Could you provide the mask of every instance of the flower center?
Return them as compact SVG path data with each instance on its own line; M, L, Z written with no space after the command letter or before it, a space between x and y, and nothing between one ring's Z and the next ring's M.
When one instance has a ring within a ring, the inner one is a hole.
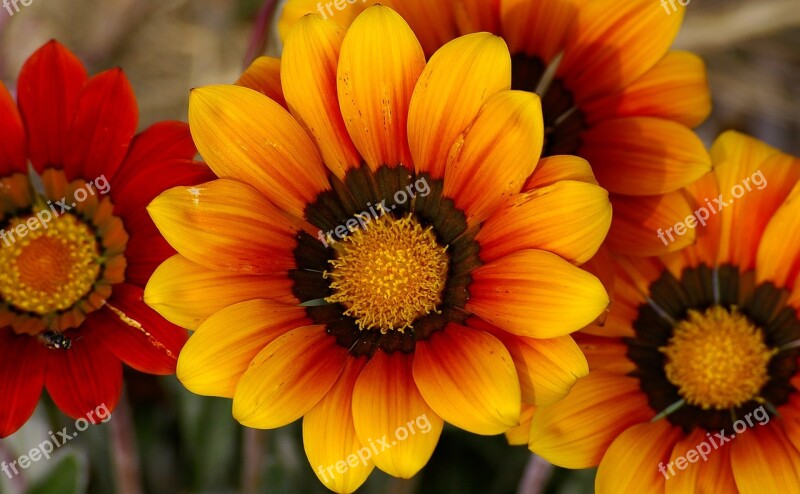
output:
M7 302L21 310L42 315L69 309L90 292L100 273L99 248L95 235L90 227L69 213L53 219L49 224L42 225L35 216L14 218L9 223L7 230L12 231L19 225L26 224L31 217L35 220L30 223L35 229L28 227L26 236L18 238L13 244L0 246L0 265L4 266L0 274L0 293Z
M383 334L392 329L402 331L413 324L415 319L436 310L441 301L447 278L448 260L446 249L439 244L431 227L423 228L420 223L409 215L398 220L386 213L363 229L357 230L345 238L339 245L337 258L329 261L333 269L323 273L324 278L332 280L330 287L335 293L326 299L329 303L340 303L346 307L345 315L355 318L360 329L380 329Z
M713 306L703 313L689 309L687 318L677 325L667 345L659 350L666 355L665 372L668 380L677 387L681 396L689 403L705 410L712 409L722 410L737 407L758 397L759 392L769 379L768 364L777 351L765 345L763 332L742 314L735 310L729 311L719 306Z

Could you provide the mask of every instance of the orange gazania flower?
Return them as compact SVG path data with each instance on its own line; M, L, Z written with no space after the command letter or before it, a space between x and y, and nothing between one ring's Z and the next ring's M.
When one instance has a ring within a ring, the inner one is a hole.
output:
M698 243L680 253L651 258L616 258L613 301L605 327L593 327L578 337L591 369L564 400L550 407L538 408L534 413L529 437L531 449L558 465L579 469L600 464L596 481L597 492L737 493L796 492L800 481L800 253L800 161L741 134L730 132L721 135L710 151L716 170L685 190L697 214L662 225L663 232L679 223L678 232L695 225Z
M569 334L598 317L609 301L600 280L578 267L596 253L610 225L611 205L584 160L569 155L537 160L544 136L538 96L511 90L511 60L503 40L486 33L469 35L446 44L426 63L421 46L406 23L393 10L376 6L364 12L347 32L318 16L306 16L289 33L282 61L260 58L239 82L274 97L240 86L213 86L192 92L189 121L198 149L220 179L201 186L177 188L158 197L149 207L156 224L179 253L156 270L146 289L146 301L173 322L196 330L179 357L178 379L194 393L233 398L233 417L248 427L276 428L302 418L305 449L315 474L332 490L349 493L362 484L374 467L408 479L428 462L445 421L477 434L500 434L518 423L522 401L543 405L559 400L586 370L584 359Z
M504 38L512 55L512 89L536 92L541 96L545 126L545 143L542 155L574 154L589 160L599 183L610 192L615 215L606 245L618 252L630 255L655 255L677 250L694 242L694 231L666 246L652 233L669 218L687 215L692 211L679 190L710 170L710 160L700 139L689 129L700 124L710 113L710 98L703 61L692 53L668 50L684 18L684 6L669 14L655 0L389 0L381 2L397 10L408 21L428 55L455 36L486 30ZM375 2L320 2L313 0L288 0L279 25L282 35L303 15L310 12L321 14L346 29L358 11Z
M122 362L145 373L166 374L174 372L177 356L186 339L185 331L165 321L142 302L143 285L155 267L173 253L146 214L145 205L165 188L204 179L208 168L191 160L196 152L186 124L163 121L134 137L139 113L131 87L122 71L116 68L88 78L84 66L60 43L51 40L26 61L18 80L18 107L5 87L0 85L0 311L0 438L13 433L31 416L44 387L61 411L76 419L104 404L111 411L119 399L122 381Z

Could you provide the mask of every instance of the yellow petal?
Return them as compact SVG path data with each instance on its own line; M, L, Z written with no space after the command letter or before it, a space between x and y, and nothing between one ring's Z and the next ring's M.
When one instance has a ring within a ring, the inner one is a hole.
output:
M483 261L490 261L521 249L539 249L555 253L573 262L582 263L592 258L602 244L611 225L612 210L607 191L596 185L575 181L562 181L555 184L520 194L505 202L482 226L476 238L481 247L480 256Z
M189 120L191 133L201 155L217 176L235 178L256 188L280 208L298 217L302 217L305 206L314 200L318 193L329 188L325 171L316 148L297 122L280 105L254 90L238 86L209 86L192 90L189 105Z
M277 428L295 421L310 411L332 388L345 366L348 355L347 349L337 344L336 338L326 333L324 326L315 325L297 328L286 333L274 340L255 357L237 385L233 401L233 417L244 426L263 429Z
M239 78L235 84L250 88L260 92L274 101L286 107L285 99L282 92L280 74L280 59L262 56L253 61L246 71Z
M413 366L413 377L424 399L438 415L451 424L476 434L489 435L502 433L519 423L521 404L519 379L510 354L498 339L482 331L450 323L444 330L434 333L430 339L417 342Z
M612 443L599 466L595 483L595 489L598 494L611 494L619 492L663 492L667 480L658 469L659 464L665 464L669 462L671 452L675 444L682 435L682 430L663 419L654 423L644 423L635 425L626 430Z
M226 307L245 301L260 298L268 298L282 303L293 304L299 303L292 294L292 281L286 275L250 275L208 269L192 262L178 254L164 261L154 272L148 282L144 294L144 301L166 319L179 326L190 329L195 329L212 314Z
M408 111L412 93L425 64L425 57L422 48L406 22L394 11L385 7L377 6L368 9L355 21L349 30L342 45L338 71L338 96L345 124L357 148L369 166L373 169L385 164L393 167L398 164L412 165L408 144L407 130Z
M457 140L451 151L446 165L443 194L454 199L456 206L465 212L469 222L479 222L489 216L502 201L518 193L535 168L541 152L544 136L544 127L541 110L541 101L537 95L521 91L501 91L489 98L481 108L476 118L469 127Z
M374 469L373 450L361 442L356 435L351 407L355 383L366 362L365 358L349 359L340 377L328 393L303 419L303 443L308 460L314 472L323 484L331 490L338 493L351 493L363 484Z
M373 356L359 377L353 395L353 416L357 433L363 444L368 445L378 451L372 459L381 470L394 476L407 479L415 475L429 460L438 442L443 426L443 421L424 400L417 387L412 376L412 356L398 351L388 355L379 349Z
M550 406L538 408L532 420L529 448L552 463L567 468L586 468L598 465L608 447L620 433L635 424L647 421L655 414L649 408L646 395L640 391L638 379L618 374L601 371L592 371L588 376L579 380L565 398Z
M530 432L530 427L532 418L535 411L536 407L523 402L519 425L512 428L505 433L506 439L511 446L523 446L527 445Z
M522 401L537 406L545 406L556 402L566 396L577 380L587 375L589 370L587 361L577 343L569 336L547 339L528 338L516 336L501 330L476 318L468 320L468 326L486 331L500 340L512 356L520 380Z
M609 298L601 282L594 276L552 253L538 250L523 250L508 255L477 268L472 274L473 281L469 289L470 297L466 309L500 328L518 335L539 338L552 338L569 334L592 322L609 305Z
M177 370L177 377L186 388L194 393L206 396L233 397L238 382L253 360L269 343L292 329L308 324L304 309L265 300L251 300L222 309L206 320L189 339L179 356Z
M339 177L343 178L347 170L361 164L361 159L347 131L340 108L337 93L337 68L344 31L332 22L324 20L317 15L309 15L301 19L289 33L283 52L281 76L285 97L292 113L312 137L321 153L324 164Z
M295 266L293 251L296 245L294 237L297 231L282 214L257 191L249 186L233 180L221 179L206 184L190 187L177 187L162 193L147 208L150 215L166 240L181 254L189 260L213 270L226 270L244 273L284 273Z
M457 138L475 118L484 102L491 96L499 91L509 89L511 82L511 60L503 39L484 33L477 33L458 38L446 44L433 55L420 77L411 100L408 133L411 152L416 168L419 172L427 171L435 178L443 177L445 164L451 148Z
M598 184L589 162L582 158L570 155L556 155L540 159L533 173L524 186L522 191L526 191L551 185L563 180L570 180L583 182L596 185Z

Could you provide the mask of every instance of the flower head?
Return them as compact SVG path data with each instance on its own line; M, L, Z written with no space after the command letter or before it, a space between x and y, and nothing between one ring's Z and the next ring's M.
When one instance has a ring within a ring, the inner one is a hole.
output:
M518 424L522 401L540 404L556 402L586 370L584 359L569 334L595 319L607 307L607 294L597 278L576 266L595 254L610 225L611 205L583 159L566 155L538 161L544 131L538 96L511 90L511 59L503 41L487 33L468 35L445 45L426 62L421 45L400 15L380 5L363 12L347 32L317 15L304 17L289 33L282 61L260 58L239 82L248 87L216 86L194 90L190 100L190 126L200 152L220 179L198 187L176 188L161 195L148 208L156 224L179 253L158 268L146 289L146 302L172 321L196 330L179 358L178 377L193 393L233 398L233 416L245 426L274 429L303 417L304 445L317 477L337 493L354 491L375 467L407 479L424 466L437 443L444 421L478 434L499 434ZM351 461L361 450L366 458Z
M701 141L690 129L700 124L710 113L710 98L703 61L691 53L668 50L682 22L684 7L679 5L669 14L656 0L616 0L389 0L384 2L406 18L428 55L456 36L485 30L504 38L512 56L512 89L540 94L544 118L544 147L530 149L533 154L547 156L570 154L587 159L600 185L609 191L615 214L606 245L615 251L630 255L652 255L675 251L694 243L694 230L665 246L652 232L668 218L692 213L680 190L710 170L710 160ZM309 0L288 0L279 25L283 36L306 12L319 12L346 29L359 11L376 1L347 3L342 10Z
M18 80L18 105L4 86L0 84L0 299L0 397L4 404L0 411L0 438L13 433L31 416L44 387L61 410L76 419L104 404L110 412L118 401L122 382L122 362L142 371L159 374L174 373L177 356L186 339L185 331L163 320L142 302L143 285L155 267L173 253L147 216L144 206L164 188L204 179L208 168L191 160L196 152L186 125L178 122L161 122L134 137L139 113L130 84L120 69L113 69L89 78L82 64L63 46L52 40L33 54L24 65Z
M692 199L693 216L672 220L696 226L698 243L678 253L652 258L616 257L613 301L604 327L592 326L576 338L587 355L591 371L564 400L550 407L539 408L532 414L530 448L557 465L580 468L599 464L596 487L599 494L634 490L646 492L791 492L800 482L800 437L797 429L800 403L800 286L799 221L800 161L756 140L732 131L721 135L710 150L716 169L684 191Z

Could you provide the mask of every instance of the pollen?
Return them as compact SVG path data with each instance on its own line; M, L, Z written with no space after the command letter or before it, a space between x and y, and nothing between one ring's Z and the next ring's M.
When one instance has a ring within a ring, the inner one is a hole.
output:
M365 228L354 231L337 247L338 257L329 261L333 269L324 272L323 277L331 280L330 287L335 293L326 299L329 303L340 303L346 308L345 315L353 317L360 329L379 330L383 333L393 330L402 331L411 327L417 318L436 311L442 300L442 293L446 283L449 261L446 248L439 244L431 227L425 228L410 215L397 219L389 215L383 215Z
M4 266L0 273L0 294L5 301L20 310L44 315L71 308L90 292L100 273L99 247L93 231L89 226L71 214L65 214L54 219L46 225L31 222L35 229L20 228L26 234L15 239L15 243L0 245L0 265ZM6 229L13 232L19 224L27 224L31 217L19 217L11 220Z
M666 356L665 372L668 380L675 385L686 402L706 410L713 409L720 410L738 407L748 401L757 399L762 388L769 381L768 364L778 349L771 349L765 344L763 331L735 309L730 311L719 306L714 306L702 313L689 309L688 317L677 325L668 344L660 349Z

